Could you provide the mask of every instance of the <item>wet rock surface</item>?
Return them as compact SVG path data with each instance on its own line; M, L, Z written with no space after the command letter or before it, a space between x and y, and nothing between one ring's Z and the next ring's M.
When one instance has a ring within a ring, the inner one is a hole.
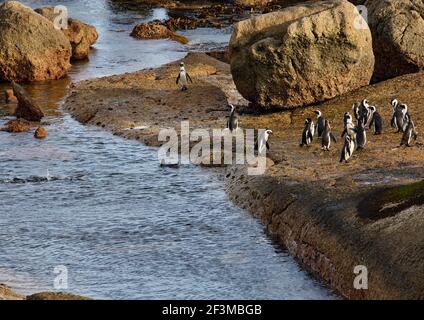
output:
M92 300L89 298L85 297L68 293L62 292L40 292L42 293L37 293L26 297L26 300L56 300L54 301L61 300L70 300L74 301L81 300Z
M16 1L7 1L0 5L0 52L0 80L29 81L37 81L57 79L64 77L67 73L70 67L71 47L66 37L59 31L55 29L52 23L29 8Z
M17 120L12 120L8 121L4 127L0 129L2 131L3 131L11 133L18 133L27 132L31 130L32 125L29 121L22 119L15 119Z
M136 25L130 35L135 38L140 39L171 39L179 42L183 44L189 43L186 37L179 35L172 31L165 25L159 21L153 21L155 22L144 23Z
M26 92L23 87L13 82L12 81L12 86L14 94L18 101L18 105L14 114L19 118L25 119L25 120L38 122L44 117L44 113L41 109Z
M39 127L35 130L34 135L34 137L38 139L45 139L48 135L48 134L47 130L43 127Z

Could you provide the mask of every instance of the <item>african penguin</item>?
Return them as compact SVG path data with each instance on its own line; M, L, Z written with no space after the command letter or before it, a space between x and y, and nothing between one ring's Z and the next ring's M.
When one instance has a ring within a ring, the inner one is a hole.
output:
M305 121L305 124L304 129L302 134L302 138L300 146L308 145L311 143L312 143L315 130L315 126L314 123L311 118L307 118Z
M396 110L398 109L399 103L397 99L392 99L391 104L393 110L391 122L391 126L396 130L398 130L397 124L396 121Z
M331 127L328 120L326 119L325 118L324 125L324 129L322 135L322 148L324 151L328 151L330 150L331 140L333 140L336 144L337 140L331 131Z
M412 142L412 138L413 140L417 140L418 134L415 128L415 126L412 120L413 119L409 119L408 123L404 131L400 146L401 145L402 147L404 145L410 147Z
M189 80L192 84L193 82L189 74L186 72L184 63L182 61L180 64L180 69L179 74L176 80L176 84L181 86L181 91L185 91L189 89L188 88L187 86Z
M396 130L397 128L397 132L404 132L407 126L409 121L408 107L406 104L402 104L397 106L392 119L393 125L392 125Z
M357 121L358 119L359 121L359 116L360 104L356 103L355 102L352 106L352 110L354 115Z
M373 125L374 127L374 133L375 135L379 135L382 133L383 129L383 120L380 114L376 111L376 107L375 106L371 106L372 116L369 126L370 129Z
M364 99L361 104L359 113L359 117L358 121L363 122L364 126L366 126L369 122L371 119L372 114L371 113L371 107L367 99Z
M324 130L325 119L322 115L322 112L320 110L316 110L313 112L317 114L317 118L316 131L318 135L319 139L322 135Z
M231 109L231 111L228 118L227 125L227 127L232 133L233 131L238 129L238 116L236 112L236 106L235 108L232 104L228 104Z
M355 148L355 144L352 138L348 135L346 135L344 145L342 149L341 157L340 162L346 161L344 162L346 162L350 159L353 154Z
M358 121L358 124L356 128L356 141L357 149L364 149L365 145L366 145L367 141L366 133L364 123L363 121Z
M259 155L264 154L266 150L269 150L270 148L268 141L269 137L269 135L273 134L272 130L266 129L260 133L255 144L255 150L257 150Z
M355 138L356 133L355 130L355 126L353 122L352 116L348 113L350 112L346 112L344 115L344 129L341 136L343 138L346 134L352 137L353 138Z

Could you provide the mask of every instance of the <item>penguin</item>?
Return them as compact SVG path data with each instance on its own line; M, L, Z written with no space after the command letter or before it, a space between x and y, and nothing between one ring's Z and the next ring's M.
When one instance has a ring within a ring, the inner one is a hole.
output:
M305 126L302 134L302 138L300 146L308 145L311 143L312 143L315 130L315 126L314 123L311 118L307 118L305 121Z
M408 107L406 104L402 104L397 106L393 116L392 122L392 126L396 129L397 129L397 132L404 132L409 121Z
M355 144L353 139L348 135L346 135L344 145L342 149L341 157L340 162L341 164L343 161L347 162L352 156L355 148Z
M409 118L408 124L407 125L404 131L402 139L400 145L401 146L406 145L404 146L411 147L411 145L412 139L417 140L418 134L415 128L414 122Z
M328 120L326 119L325 118L324 125L324 129L322 135L322 148L324 151L328 151L330 150L331 140L333 140L336 144L337 140L331 131L331 127Z
M238 116L236 112L236 106L235 108L232 104L228 104L231 109L231 111L229 115L227 123L227 127L230 131L231 132L238 129Z
M363 122L364 126L365 126L370 122L372 115L371 111L371 107L367 99L364 99L361 104L359 112L359 116L358 121Z
M270 149L269 143L268 142L269 136L273 134L272 130L267 129L262 132L259 135L256 141L255 146L255 150L257 150L259 155L263 154L265 153L265 149L268 150Z
M371 106L372 116L369 126L370 130L373 125L374 127L374 133L375 135L379 135L382 133L383 129L383 120L380 114L376 111L376 107L375 106Z
M358 121L358 124L356 128L356 141L357 149L364 149L365 146L367 142L366 132L365 127L365 123L362 121Z
M346 112L344 115L344 129L341 135L342 139L346 134L352 136L350 137L355 138L356 133L355 130L355 125L353 124L353 120L351 114L350 116L349 112Z
M396 111L399 105L399 103L397 99L392 99L391 104L393 110L391 122L391 127L395 129L396 130L398 130L398 127L396 121Z
M181 62L180 65L180 69L179 74L176 80L176 84L181 86L181 91L185 91L188 90L187 84L188 86L188 81L190 81L192 84L193 82L189 74L186 72L184 62Z
M357 121L358 119L359 121L359 114L360 108L360 104L356 103L355 102L352 106L352 110L354 115Z
M318 135L319 139L322 135L324 130L325 119L322 115L322 112L320 110L316 110L313 112L317 114L317 118L316 131Z

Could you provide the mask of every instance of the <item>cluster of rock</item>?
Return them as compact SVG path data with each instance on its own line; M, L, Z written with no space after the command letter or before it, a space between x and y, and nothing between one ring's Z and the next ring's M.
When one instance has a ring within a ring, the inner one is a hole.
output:
M85 24L75 19L68 19L69 29L58 30L52 22L55 16L53 8L38 9L39 13L17 1L7 1L0 5L0 80L17 81L38 81L59 79L66 75L71 66L70 59L83 59L87 58L90 46L96 42L98 36L95 28Z
M44 116L42 109L34 102L22 87L14 82L12 82L12 89L6 90L5 93L6 103L17 103L14 115L17 118L6 123L5 127L1 128L0 130L13 133L29 132L33 127L37 127L34 133L34 137L40 139L46 138L48 134L46 129L42 127L39 123Z
M172 39L184 44L188 42L188 39L176 33L177 30L190 30L198 28L221 28L230 26L237 22L247 18L245 11L241 8L236 6L220 4L221 5L213 5L194 9L189 11L177 9L169 9L169 19L165 20L157 20L136 25L131 33L131 36L141 39Z
M248 100L261 108L279 108L288 109L323 101L369 84L372 81L379 81L404 74L418 71L424 67L424 3L420 0L368 0L365 4L366 12L360 12L352 3L345 0L331 0L329 1L312 1L298 4L280 11L254 17L236 24L230 43L230 58L232 74L238 90Z

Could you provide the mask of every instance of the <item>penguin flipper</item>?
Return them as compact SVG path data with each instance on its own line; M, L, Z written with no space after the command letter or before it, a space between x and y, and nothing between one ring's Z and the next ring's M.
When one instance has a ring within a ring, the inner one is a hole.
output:
M270 143L266 142L266 147L268 151L270 148L269 144Z
M341 136L342 139L346 133L347 135L347 129L345 128L342 133Z
M370 130L373 125L375 121L375 116L374 114L371 120L369 126L369 128Z
M313 140L313 136L311 132L312 131L308 131L308 137L312 142Z
M180 80L180 74L179 74L176 80L176 84L178 84Z
M189 74L187 73L186 74L187 78L192 84L193 82Z
M330 132L330 138L335 142L333 143L337 143L337 139L336 138L332 132Z

